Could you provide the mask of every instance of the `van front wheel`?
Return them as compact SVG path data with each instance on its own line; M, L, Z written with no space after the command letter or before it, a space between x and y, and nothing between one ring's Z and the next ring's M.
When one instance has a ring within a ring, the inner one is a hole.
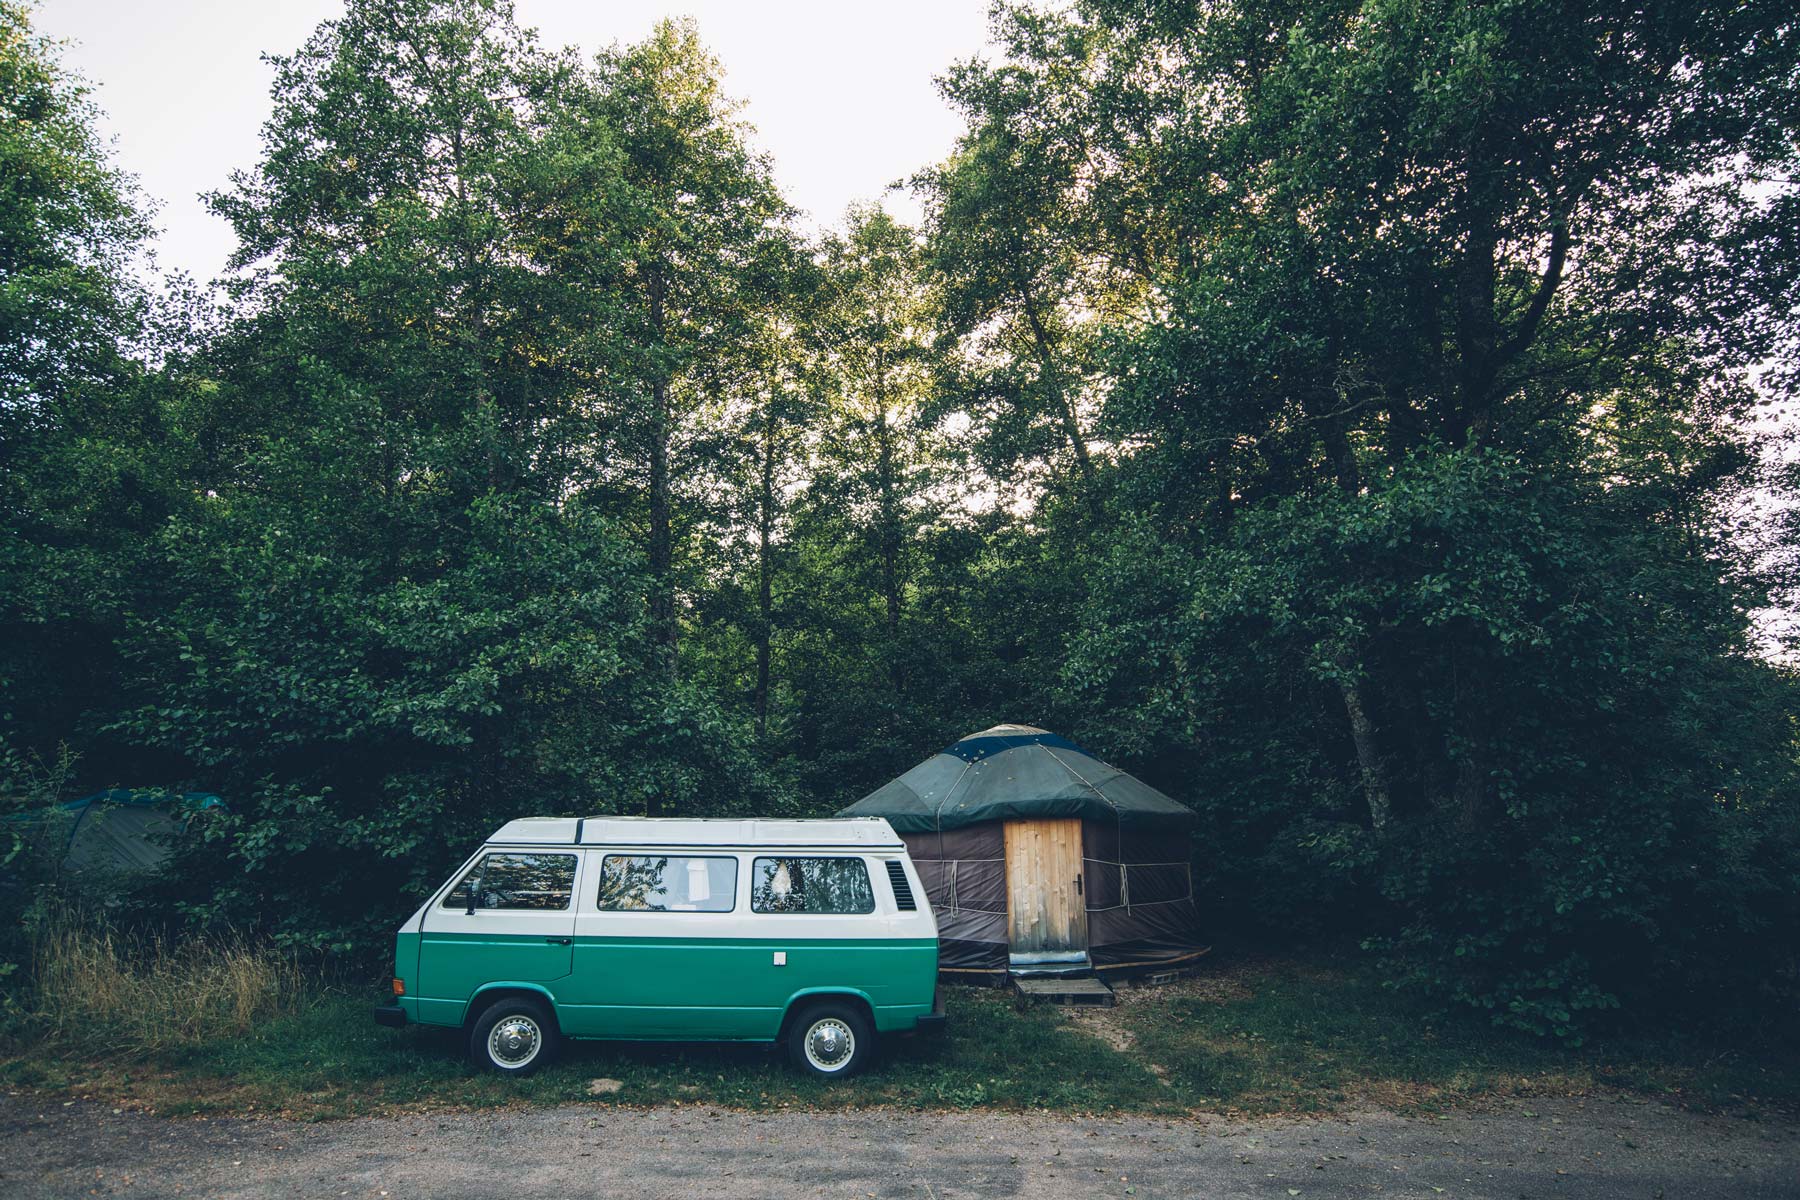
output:
M801 1012L791 1024L787 1038L789 1054L796 1066L813 1076L836 1079L849 1076L862 1068L873 1052L874 1034L866 1017L853 1005L831 1002L813 1005Z
M498 1001L486 1009L471 1029L469 1052L474 1063L508 1075L527 1075L554 1058L560 1044L560 1035L545 1005L530 999L514 997Z

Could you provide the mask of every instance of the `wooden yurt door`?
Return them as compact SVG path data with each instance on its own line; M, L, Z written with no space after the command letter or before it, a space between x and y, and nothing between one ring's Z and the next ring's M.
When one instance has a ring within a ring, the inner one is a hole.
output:
M1081 823L1080 819L1014 820L1004 825L1010 947L1013 953L1085 951L1088 943L1085 905L1079 880L1083 865Z

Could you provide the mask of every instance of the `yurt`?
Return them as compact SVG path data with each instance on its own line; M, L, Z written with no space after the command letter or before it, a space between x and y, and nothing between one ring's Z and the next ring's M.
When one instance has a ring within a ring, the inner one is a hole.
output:
M904 839L926 887L940 926L940 971L952 977L1003 983L1009 975L1125 972L1174 968L1206 953L1200 940L1190 861L1193 812L1161 792L1100 760L1067 739L1027 725L1001 725L969 735L843 811L841 816L883 816Z

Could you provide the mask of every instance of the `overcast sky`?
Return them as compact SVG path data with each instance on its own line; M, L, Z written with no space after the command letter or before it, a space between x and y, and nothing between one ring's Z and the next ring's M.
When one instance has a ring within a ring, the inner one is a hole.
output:
M547 46L575 45L589 54L615 41L640 39L663 16L693 15L707 44L725 66L728 92L741 99L788 197L820 224L834 224L851 201L881 199L888 184L945 155L961 126L934 88L934 75L985 47L986 0L834 0L516 0L519 21L539 30ZM218 274L234 244L229 228L202 208L197 194L224 186L231 171L256 163L272 73L259 55L298 48L317 23L342 12L342 0L42 0L34 22L46 36L71 40L63 60L94 84L118 161L160 206L159 266L205 279ZM897 197L891 210L916 220L916 205Z

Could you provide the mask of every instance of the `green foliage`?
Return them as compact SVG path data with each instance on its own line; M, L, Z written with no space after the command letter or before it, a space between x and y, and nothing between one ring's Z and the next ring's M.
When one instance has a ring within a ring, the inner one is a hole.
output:
M1172 10L1092 1L1051 13L1021 6L998 15L1006 63L959 67L947 84L972 121L957 157L935 177L946 269L1022 220L1028 268L1080 283L1059 302L1096 350L1095 430L1122 450L1106 491L1121 533L1088 590L1064 667L1087 736L1161 778L1184 780L1218 850L1198 864L1223 907L1276 930L1344 925L1388 952L1392 979L1532 1031L1575 1037L1607 1011L1752 1007L1795 985L1796 962L1761 933L1792 922L1796 872L1793 678L1752 654L1744 614L1764 601L1767 579L1732 510L1767 502L1751 372L1788 342L1796 259L1773 249L1767 222L1792 201L1796 47L1774 7L1689 4L1630 14L1586 5L1230 4ZM992 224L970 209L978 196L998 204Z
M1800 969L1780 932L1800 920L1800 699L1792 670L1759 657L1751 612L1795 593L1794 477L1761 414L1794 394L1800 48L1781 4L1366 3L1000 6L993 59L954 66L940 84L969 127L946 160L921 172L922 230L865 205L821 238L802 234L691 23L588 59L543 48L503 0L356 0L276 66L263 155L211 201L240 237L231 275L206 299L179 285L152 303L129 275L146 216L93 135L94 112L13 3L0 4L0 728L7 773L68 743L74 788L163 785L221 793L139 909L146 920L253 927L294 947L378 957L394 922L488 829L524 812L829 813L967 731L1007 719L1068 731L1195 806L1209 922L1271 938L1347 932L1373 948L1387 980L1510 1027L1574 1040L1619 1023L1704 1011L1750 1017L1792 1001ZM944 1104L995 1096L987 1077L944 1081Z
M342 949L372 945L409 897L431 889L455 861L501 820L542 812L742 811L757 797L753 777L724 792L722 784L740 770L741 738L699 697L669 685L655 669L645 626L641 561L604 522L576 509L557 510L512 500L480 499L469 508L465 536L440 547L454 565L430 578L370 579L301 535L274 540L257 514L228 514L202 528L171 530L170 566L188 599L172 611L132 628L125 639L135 669L176 682L176 700L127 712L115 731L135 743L178 751L232 787L230 812L210 822L184 873L212 884L192 912L228 921L253 912L282 937ZM269 598L306 594L323 600L295 611Z
M41 432L57 405L79 405L77 395L113 383L128 366L119 341L130 334L135 293L123 282L130 260L149 227L136 205L131 182L107 162L85 85L62 71L54 47L31 31L27 7L9 0L0 6L0 230L0 398L0 434L11 448Z
M9 917L0 928L0 1020L10 1023L20 1009L17 990L30 984L33 939L67 897L63 862L72 821L59 807L73 770L73 757L66 748L59 748L57 759L49 763L23 752L0 737L0 909Z
M1201 764L1200 808L1216 841L1232 847L1207 869L1218 887L1269 925L1306 927L1357 893L1378 892L1397 931L1376 940L1392 957L1395 976L1539 1033L1575 1034L1586 1010L1702 1004L1716 1013L1778 988L1757 945L1795 918L1793 813L1781 801L1795 787L1789 682L1743 654L1741 621L1701 564L1669 550L1670 532L1642 523L1628 494L1534 477L1505 455L1479 450L1414 456L1376 490L1286 500L1243 512L1218 542L1153 558L1131 543L1113 561L1121 586L1106 588L1093 624L1108 631L1082 642L1069 675L1094 694L1092 705L1135 713L1136 736L1215 743L1225 760ZM1299 700L1303 710L1327 716L1351 647L1375 647L1360 676L1387 697L1427 684L1414 724L1386 742L1403 827L1384 839L1370 830L1343 741L1307 745L1229 733L1255 707ZM1246 652L1287 668L1260 693L1242 693ZM1448 762L1435 761L1429 735L1447 724L1454 731Z
M105 687L80 689L69 707L94 782L200 779L229 798L227 810L196 822L148 916L255 928L286 943L317 950L379 955L394 920L501 820L539 812L738 812L779 804L750 756L745 726L702 689L669 677L648 619L655 593L645 553L592 474L607 445L595 419L595 361L553 342L596 312L533 258L544 247L541 185L553 176L564 201L605 218L616 246L646 219L645 202L611 208L622 171L600 124L594 153L574 164L556 122L618 81L540 52L500 4L354 6L278 63L265 161L214 202L241 234L233 307L197 347L169 344L154 383L118 392L113 411L147 408L143 433L192 448L159 482L171 494L151 519L131 514L82 564L116 584L101 596L76 596L51 537L24 530L33 586L76 613L15 608L42 631L9 658L7 676L37 683L75 643L106 665ZM37 464L49 475L53 452L95 463L112 451L68 424ZM628 385L601 397L622 424L634 419ZM734 146L707 144L693 154L730 157Z

